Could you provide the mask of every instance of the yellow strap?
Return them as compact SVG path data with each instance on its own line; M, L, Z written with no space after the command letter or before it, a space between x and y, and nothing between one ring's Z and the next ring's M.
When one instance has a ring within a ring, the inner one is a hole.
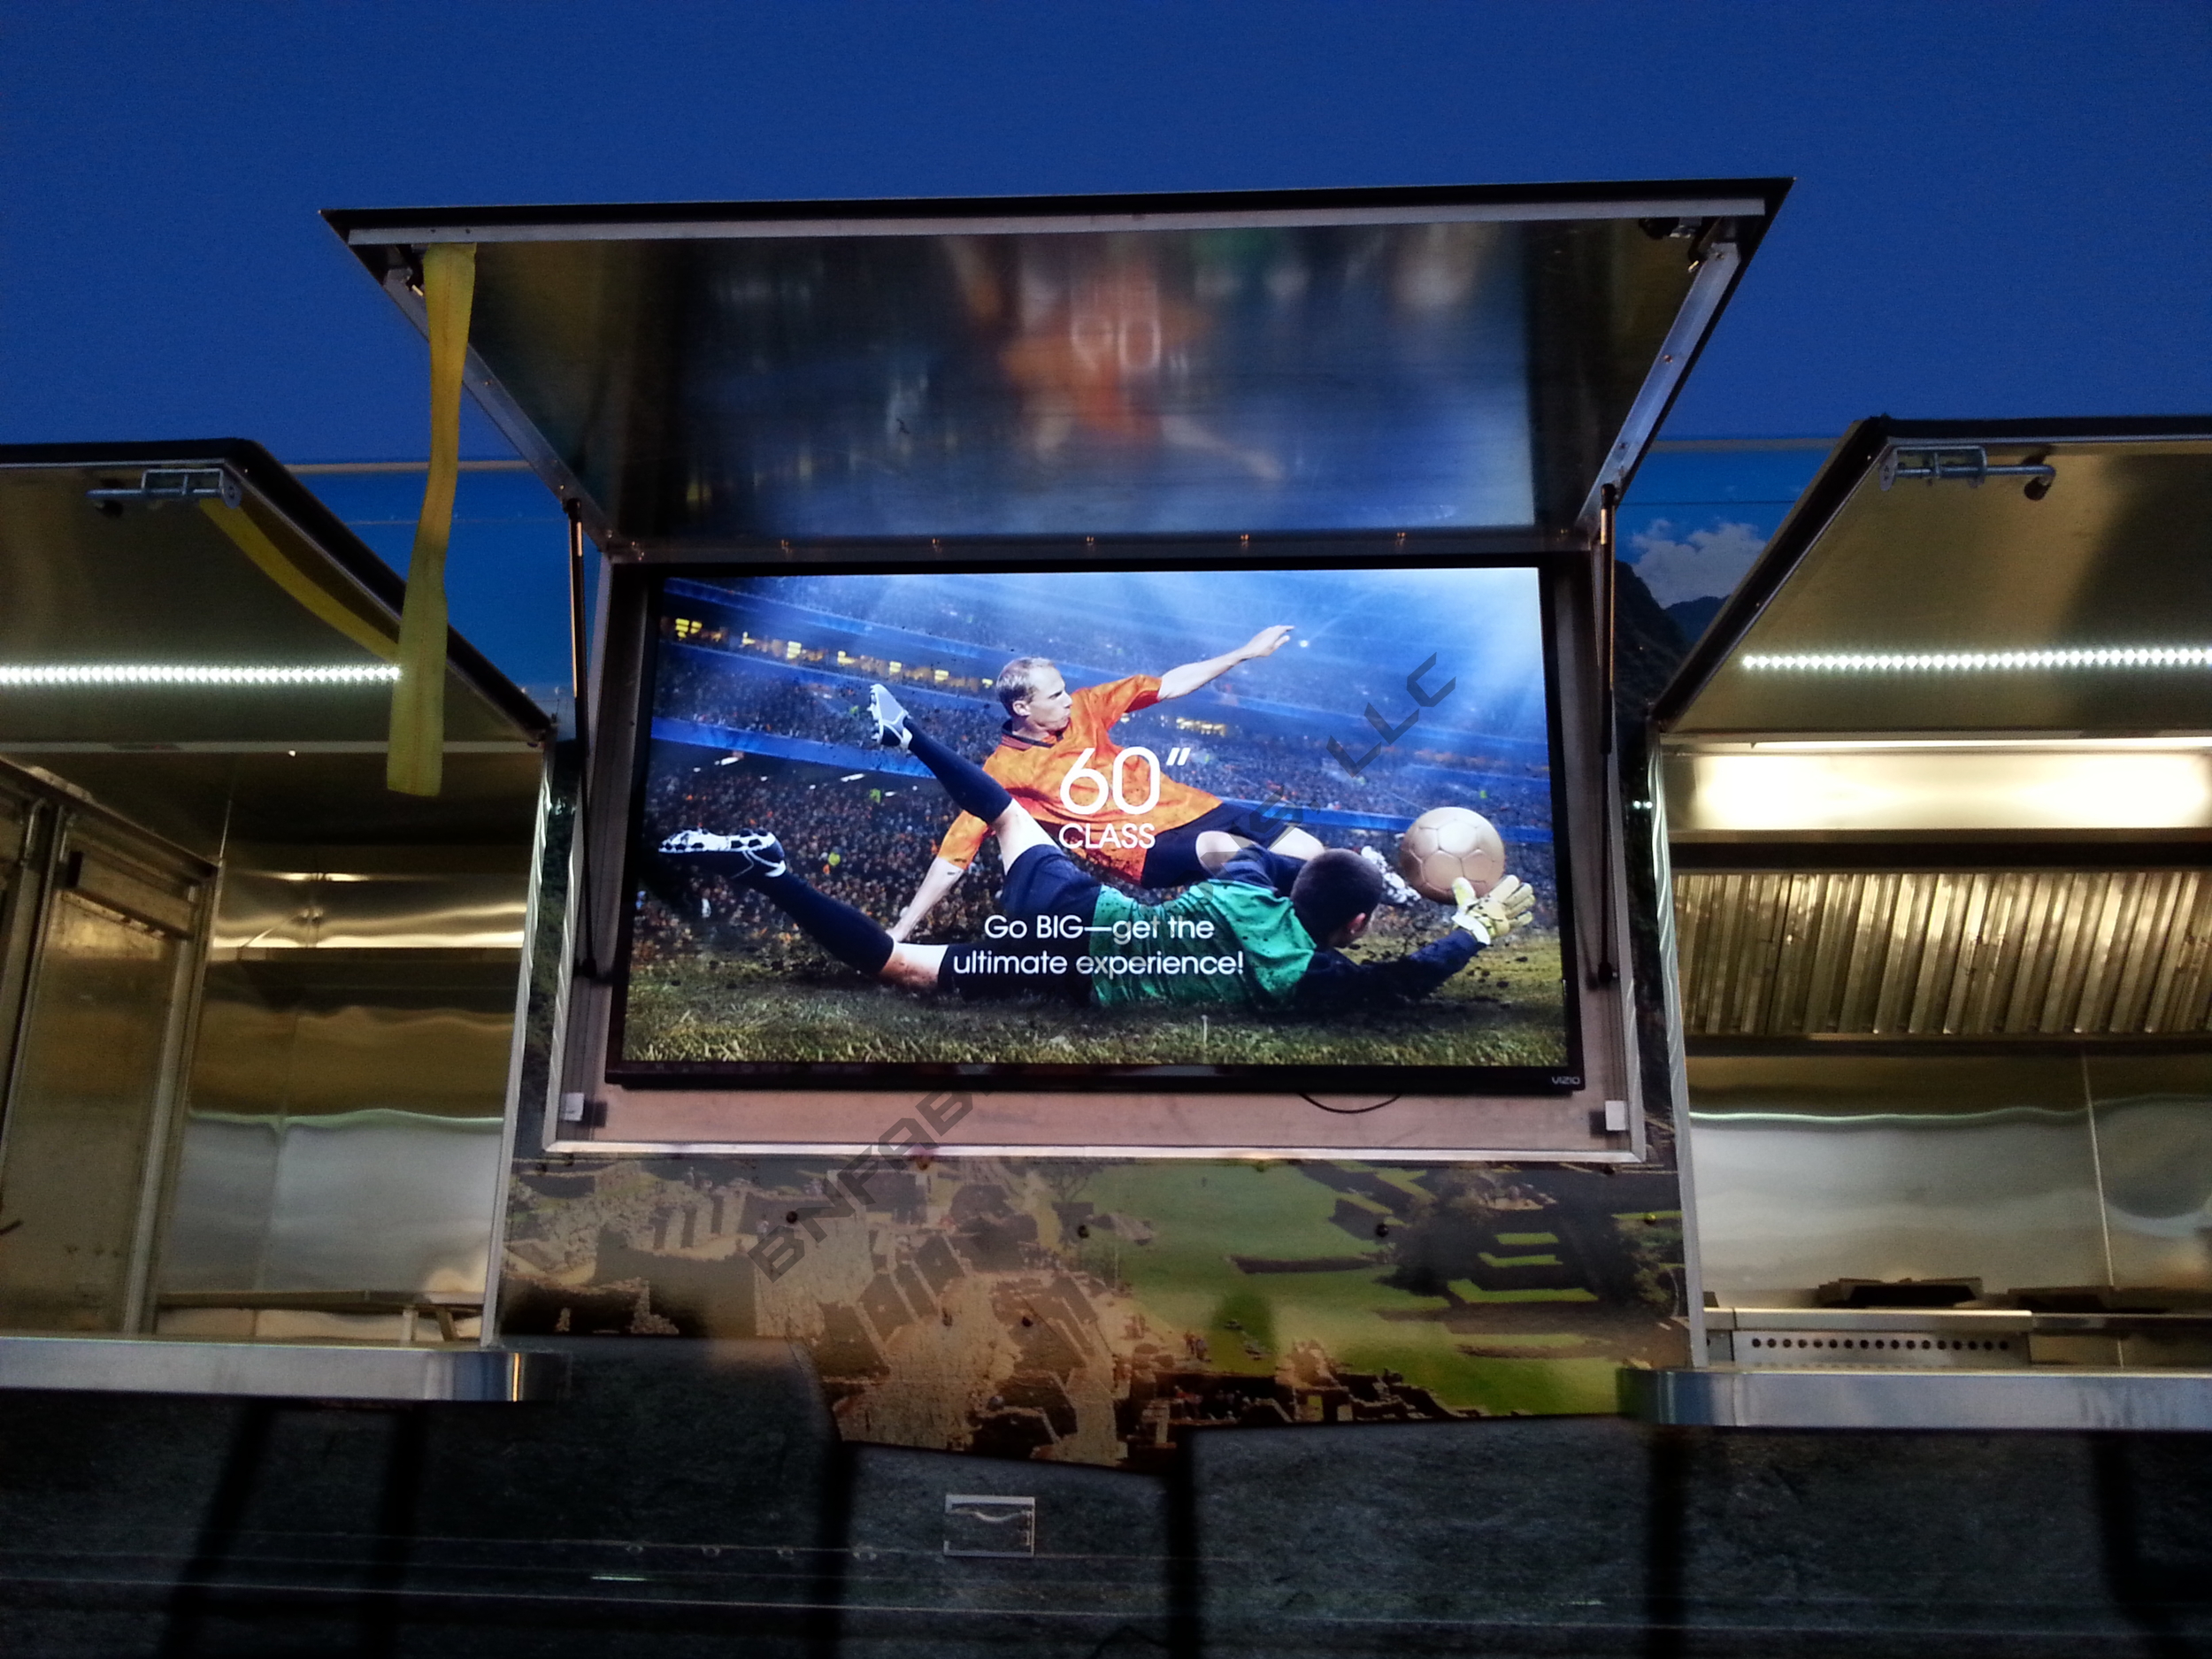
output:
M296 565L244 511L210 498L198 502L201 511L227 534L265 574L314 616L373 654L388 661L396 657L396 643L377 624L354 611Z
M411 554L398 646L399 680L395 686L388 764L388 787L396 792L434 796L442 787L448 618L443 578L457 478L460 401L475 273L476 248L467 244L435 243L424 252L424 287L430 352L431 437L427 484Z

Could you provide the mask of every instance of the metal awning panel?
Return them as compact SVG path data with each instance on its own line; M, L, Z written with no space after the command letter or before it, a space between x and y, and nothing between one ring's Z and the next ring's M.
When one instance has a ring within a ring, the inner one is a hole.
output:
M371 673L387 668L404 591L401 580L257 444L222 439L188 444L0 447L0 669L84 671L114 667ZM87 683L65 678L55 683L0 685L0 750L19 753L381 747L388 732L390 684L368 677L341 684ZM457 634L449 642L446 706L450 741L526 749L545 736L548 718ZM224 495L166 493L176 477L227 480Z
M2205 732L2212 720L2212 417L2181 419L1997 424L1863 422L1846 438L1659 704L1656 716L1673 741L1977 733L2083 735ZM1989 476L1911 477L1921 457L1940 453L1983 457ZM1997 468L2049 467L2047 489L2035 479Z
M1589 518L1601 482L1624 483L1786 189L1782 180L1684 184L877 203L375 211L326 217L419 325L419 251L432 241L479 244L471 388L524 454L605 543L647 551L705 552L764 538L1223 532L1440 527L1569 532Z

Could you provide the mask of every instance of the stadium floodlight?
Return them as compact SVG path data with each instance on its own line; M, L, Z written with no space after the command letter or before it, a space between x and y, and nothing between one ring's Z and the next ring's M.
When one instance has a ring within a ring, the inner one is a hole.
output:
M1740 659L1743 668L1754 672L1964 672L2051 670L2212 668L2212 645L2155 646L2093 646L1991 651L1907 652L1854 651L1748 654Z
M285 687L352 685L396 682L401 674L396 664L267 665L169 664L0 664L0 687Z

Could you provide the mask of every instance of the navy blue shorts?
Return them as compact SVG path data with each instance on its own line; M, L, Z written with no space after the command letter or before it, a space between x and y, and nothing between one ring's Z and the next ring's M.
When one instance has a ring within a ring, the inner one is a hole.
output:
M1295 810L1222 803L1200 817L1158 835L1143 861L1141 886L1156 888L1187 886L1207 879L1210 873L1198 860L1197 838L1207 831L1220 831L1244 838L1265 849L1299 820Z
M1043 915L1077 916L1087 928L1103 885L1058 846L1034 845L1018 856L1000 891L999 904L1008 917L1028 921Z

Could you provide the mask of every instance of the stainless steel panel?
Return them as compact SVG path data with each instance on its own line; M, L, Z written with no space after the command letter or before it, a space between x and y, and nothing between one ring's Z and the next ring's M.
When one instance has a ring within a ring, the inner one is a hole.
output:
M160 1288L165 1291L225 1287L252 1287L259 1285L282 1129L280 1118L188 1113L180 1133L179 1158L160 1261Z
M1677 875L1675 886L1686 1030L1691 1036L2166 1034L2212 1029L2212 872L2185 869L2117 871L1692 872Z
M222 904L211 945L216 960L273 960L271 954L309 948L326 951L408 949L519 951L526 902L526 886L519 865L507 873L447 872L434 868L405 872L368 872L343 870L280 871L238 870L227 874ZM342 862L345 849L333 849L324 854L330 862Z
M2212 1051L2170 1056L2091 1056L2085 1065L2093 1106L2106 1218L2116 1284L2212 1289Z
M195 1110L290 1117L389 1109L462 1118L500 1115L512 1012L497 1002L513 995L514 962L445 964L414 957L373 974L357 964L326 962L219 964L209 972L194 1081Z
M453 757L446 796L423 803L383 789L381 755L47 755L43 757L229 855L215 953L203 979L188 1111L182 1119L163 1235L162 1287L207 1290L397 1288L480 1293L498 1194L497 1148L505 1103L531 828L542 759L527 750ZM96 849L76 866L81 898L131 917L177 921L174 902L129 863ZM150 1248L150 1225L134 1235L134 1248Z
M131 1393L223 1394L288 1398L406 1402L513 1402L555 1397L565 1379L566 1361L559 1356L508 1350L195 1341L151 1339L0 1336L0 1389L56 1389Z
M2109 1282L2094 1146L2075 1056L1855 1056L1817 1051L1786 1057L1693 1056L1689 1062L1690 1133L1696 1177L1696 1219L1705 1287L1724 1303L1771 1306L1809 1302L1812 1287L1835 1278L1979 1277L1993 1294L2014 1286Z
M384 1287L481 1294L501 1178L501 1118L456 1119L394 1111L301 1120L287 1124L277 1161L260 1283L265 1289Z
M27 840L31 806L29 802L0 790L0 883L14 879L14 867L24 855Z
M1631 1371L1622 1372L1623 1409L1644 1420L1671 1425L1752 1428L2212 1432L2212 1372L2103 1371L2084 1368L1906 1372L1884 1370L1748 1370L1716 1366L1701 1370Z
M181 940L69 892L54 895L47 913L0 1154L0 1326L39 1330L123 1330L134 1316L134 1274L144 1227L150 1164L159 1156L168 1107L173 1028L188 947Z
M20 1010L27 985L41 902L40 871L46 861L45 843L52 830L52 810L21 787L22 781L0 763L0 1125L4 1125L6 1082L14 1073L14 1057L20 1032Z
M218 911L161 1286L164 1292L369 1289L481 1293L501 1179L500 1154L526 892L520 856L488 871L480 849L323 847L292 849L284 867L227 871Z
M371 1110L301 1118L193 1113L187 1120L160 1279L161 1291L396 1289L458 1294L481 1293L501 1174L501 1118L459 1118L394 1110Z
M96 905L173 937L191 937L198 923L199 885L192 879L153 871L96 848L74 848L63 876L69 888Z

